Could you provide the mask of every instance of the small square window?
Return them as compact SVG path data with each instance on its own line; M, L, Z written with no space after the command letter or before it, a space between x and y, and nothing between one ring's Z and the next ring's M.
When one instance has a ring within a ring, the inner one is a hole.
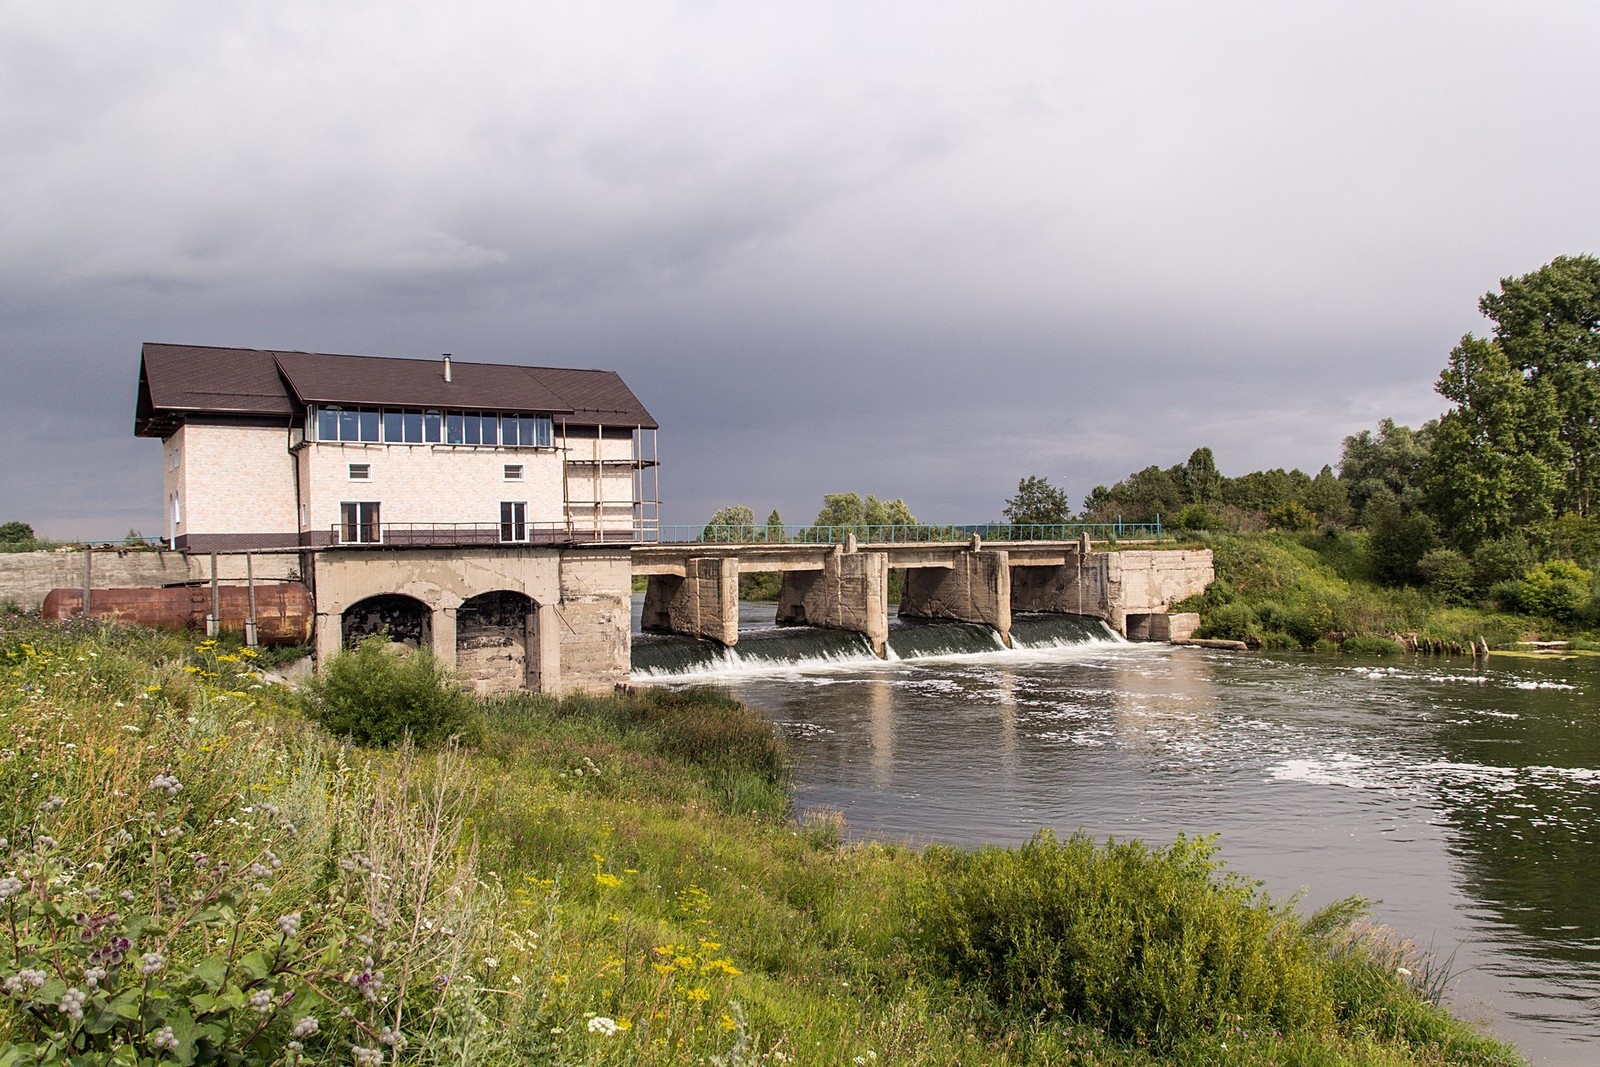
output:
M371 474L369 463L351 463L348 466L349 480L370 480Z
M524 466L521 464L506 464L504 467L504 479L508 481L522 481L524 476Z

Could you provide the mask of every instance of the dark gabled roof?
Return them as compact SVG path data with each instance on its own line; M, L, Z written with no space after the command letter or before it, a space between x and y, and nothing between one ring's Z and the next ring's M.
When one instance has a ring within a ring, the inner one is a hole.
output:
M656 428L656 422L615 372L451 361L451 382L444 381L443 361L145 343L142 353L135 431L140 436L166 436L187 413L289 418L309 404L328 404L497 410L565 416L574 423Z

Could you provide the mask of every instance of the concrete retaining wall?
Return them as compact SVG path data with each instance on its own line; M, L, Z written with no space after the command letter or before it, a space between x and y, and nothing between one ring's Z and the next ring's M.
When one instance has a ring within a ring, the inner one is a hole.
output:
M90 553L79 551L13 553L0 554L0 602L13 601L25 610L39 610L46 595L54 588L81 589L84 584L86 555L93 555L89 562L93 588L157 587L184 583L190 580L189 566L185 556L175 552L97 550Z

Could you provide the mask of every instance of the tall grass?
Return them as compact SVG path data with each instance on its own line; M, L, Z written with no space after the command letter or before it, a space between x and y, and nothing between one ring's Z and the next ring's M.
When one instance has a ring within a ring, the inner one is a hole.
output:
M145 631L74 624L58 627L0 616L0 990L0 1062L528 1064L1024 1064L1516 1062L1513 1053L1477 1038L1397 977L1397 964L1351 934L1347 916L1318 934L1241 882L1218 877L1203 843L1158 850L1081 841L968 853L843 843L836 819L800 826L786 819L787 756L761 718L719 694L650 692L624 697L516 698L479 705L477 742L432 753L347 746L301 717L296 700L257 679L244 652Z

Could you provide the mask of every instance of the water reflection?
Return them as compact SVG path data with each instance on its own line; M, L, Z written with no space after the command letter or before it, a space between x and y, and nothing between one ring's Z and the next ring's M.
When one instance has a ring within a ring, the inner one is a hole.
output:
M1180 832L1218 832L1231 867L1264 879L1278 896L1307 886L1309 907L1353 893L1383 900L1378 916L1422 944L1456 952L1459 1009L1485 1019L1543 1063L1589 1063L1600 1028L1600 814L1600 739L1594 706L1600 675L1592 664L1474 665L1432 661L1395 666L1311 657L1238 656L1127 645L870 665L864 668L729 679L730 688L771 715L795 740L799 757L797 805L842 810L853 833L913 841L1018 842L1042 826L1167 841Z

